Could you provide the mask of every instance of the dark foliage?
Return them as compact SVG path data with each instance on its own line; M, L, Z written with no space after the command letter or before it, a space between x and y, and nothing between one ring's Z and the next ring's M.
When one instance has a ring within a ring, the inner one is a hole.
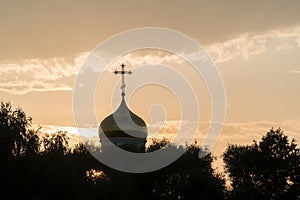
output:
M271 129L262 139L258 144L255 140L252 145L241 146L233 145L229 146L223 156L224 161L226 166L225 167L232 181L232 190L230 194L230 199L300 199L300 152L294 140L290 142L281 129L276 129L278 130Z
M31 126L31 118L27 117L21 108L13 109L10 103L1 102L0 115L0 199L125 199L247 199L300 199L300 153L294 141L289 142L287 138L280 129L275 130L271 129L259 142L244 146L230 145L223 156L226 171L232 182L232 187L230 191L225 190L225 179L220 174L216 174L211 165L214 158L209 152L202 158L198 158L199 152L205 153L205 151L195 144L187 147L171 145L165 140L155 141L147 148L148 152L163 148L186 149L185 153L177 160L165 168L150 173L134 174L117 171L102 164L93 157L82 144L71 148L68 142L67 134L59 131L55 134L41 136L38 130L34 130ZM93 151L99 151L95 146Z
M203 158L199 159L198 154L201 150L198 146L194 145L188 148L185 154L175 162L163 169L154 172L141 174L135 174L120 172L103 165L93 158L83 146L79 145L74 148L69 147L67 136L65 132L58 132L53 135L46 135L42 137L38 137L38 130L31 129L31 119L27 117L23 110L19 108L12 109L11 104L2 102L0 112L0 191L1 199L197 199L205 197L212 199L223 199L224 181L220 176L215 174L211 166L213 158L209 153ZM148 151L153 151L166 146L167 141L156 141L149 147ZM183 148L168 144L169 148Z

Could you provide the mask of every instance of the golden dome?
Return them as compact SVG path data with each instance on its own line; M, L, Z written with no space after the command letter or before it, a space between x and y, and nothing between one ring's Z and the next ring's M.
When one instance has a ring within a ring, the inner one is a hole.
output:
M112 114L106 117L100 124L99 130L99 134L100 138L102 138L102 134L104 134L109 138L115 138L113 137L124 138L130 137L137 138L141 138L146 139L147 137L147 128L146 124L143 119L131 111L126 104L126 103L123 97L120 105L116 111Z
M145 146L147 139L147 128L146 124L142 118L132 112L128 107L125 102L123 97L121 103L116 111L112 114L106 117L100 124L99 128L99 132L100 142L103 150L107 149L109 144L107 140L110 140L112 143L125 150L134 152L141 153L145 152ZM105 139L104 134L106 137Z

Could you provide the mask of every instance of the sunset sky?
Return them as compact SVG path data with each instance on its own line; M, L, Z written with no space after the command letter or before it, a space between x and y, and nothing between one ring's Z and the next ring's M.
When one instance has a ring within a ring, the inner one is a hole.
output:
M249 143L254 139L258 139L271 127L281 127L290 136L300 141L300 30L300 1L237 1L186 1L172 0L160 1L156 0L150 1L131 0L127 1L85 1L75 0L29 1L0 0L0 96L2 100L9 100L15 106L21 106L33 119L33 123L47 127L74 126L72 111L72 93L74 81L82 63L95 46L114 34L134 28L147 27L162 27L176 30L190 36L205 48L215 62L224 82L227 98L227 110L226 123L219 144L219 149L224 150L226 143ZM129 103L131 108L148 122L147 109L148 104L161 100L153 93L153 102L146 100L144 105L136 105L135 101L141 102L145 93L138 94ZM110 99L100 93L97 97L98 101L96 107L100 120L112 111L104 103ZM202 123L209 122L209 103L203 103L204 116ZM171 121L165 131L172 128L172 123L176 123L177 113L169 115ZM165 94L164 101L174 102L172 95ZM198 95L204 98L208 98L207 91L200 91ZM107 74L108 78L118 82L119 78ZM156 57L150 52L150 60ZM170 55L159 55L163 57Z

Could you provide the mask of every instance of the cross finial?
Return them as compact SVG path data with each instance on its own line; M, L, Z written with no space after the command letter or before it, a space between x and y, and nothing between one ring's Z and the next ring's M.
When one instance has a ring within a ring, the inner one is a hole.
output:
M125 83L125 79L124 75L127 74L131 75L132 73L132 71L131 70L125 71L125 66L127 66L123 63L119 66L121 66L121 70L115 70L114 73L115 75L120 74L121 74L122 78L122 83L121 88L122 92L121 95L124 99L125 93L125 89L126 85Z

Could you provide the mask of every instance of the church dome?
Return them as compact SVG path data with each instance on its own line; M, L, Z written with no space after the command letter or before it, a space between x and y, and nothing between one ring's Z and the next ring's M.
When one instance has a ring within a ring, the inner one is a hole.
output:
M99 130L99 134L100 138L103 138L102 134L105 134L107 138L129 138L146 139L147 137L147 128L146 124L143 119L131 111L128 107L123 97L120 105L116 111L112 114L106 117L100 124Z
M126 87L124 75L133 73L130 70L125 72L125 66L122 62L121 71L115 70L114 72L116 75L119 74L122 76L122 87L121 85L122 93L121 92L122 99L120 105L115 112L108 116L100 123L99 130L99 136L102 150L109 149L111 144L111 142L116 145L125 150L141 153L145 152L145 146L147 139L147 128L146 124L143 119L131 111L126 104L124 96L125 96L125 87Z

